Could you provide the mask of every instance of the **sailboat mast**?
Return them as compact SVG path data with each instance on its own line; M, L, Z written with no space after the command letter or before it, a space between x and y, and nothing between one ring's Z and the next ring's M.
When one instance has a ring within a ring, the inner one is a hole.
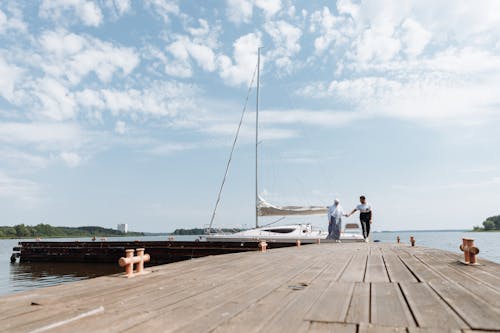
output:
M257 76L256 102L256 117L255 148L255 224L257 229L259 227L258 212L259 197L258 196L258 161L259 127L259 101L260 79L260 57L261 47L259 47L258 50Z

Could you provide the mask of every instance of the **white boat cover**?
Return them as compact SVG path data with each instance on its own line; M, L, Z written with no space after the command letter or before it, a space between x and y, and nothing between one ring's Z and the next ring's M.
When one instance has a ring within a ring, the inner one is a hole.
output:
M278 216L301 215L307 215L326 214L328 210L328 207L322 206L277 206L270 204L263 199L259 195L259 199L257 208L259 216Z

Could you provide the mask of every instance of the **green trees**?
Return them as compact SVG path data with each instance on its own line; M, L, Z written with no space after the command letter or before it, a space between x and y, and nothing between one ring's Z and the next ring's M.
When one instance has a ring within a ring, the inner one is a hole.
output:
M145 233L135 232L129 232L126 234L114 229L104 228L96 226L72 228L74 227L54 227L48 224L42 224L44 223L34 226L30 226L22 224L16 225L12 227L8 226L0 226L0 238L34 238L38 237L42 238L55 237L90 237L95 236L99 237L120 236L143 236Z
M477 231L483 231L500 230L500 215L496 216L492 216L487 218L483 223L483 227L474 227L474 230Z

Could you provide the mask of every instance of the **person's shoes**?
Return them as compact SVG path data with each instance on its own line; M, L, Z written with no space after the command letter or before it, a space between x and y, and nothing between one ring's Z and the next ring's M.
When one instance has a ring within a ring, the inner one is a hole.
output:
M340 240L336 241L339 243L342 243L342 241Z
M367 239L366 237L365 242L368 243L369 241L368 237Z

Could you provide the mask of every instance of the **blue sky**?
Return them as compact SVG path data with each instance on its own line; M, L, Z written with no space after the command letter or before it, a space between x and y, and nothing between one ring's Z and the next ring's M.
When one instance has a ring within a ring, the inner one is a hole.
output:
M496 1L339 1L245 0L182 1L168 0L126 1L48 0L27 2L2 1L0 5L0 225L49 223L55 225L98 225L111 227L127 222L132 230L162 232L181 227L202 227L208 224L224 168L257 58L257 48L264 45L261 76L261 132L260 195L275 204L329 204L337 196L347 211L353 208L359 195L364 193L375 208L375 228L380 230L469 228L500 212L500 3ZM254 219L253 164L254 90L215 223L219 227L252 226ZM316 217L307 220L322 227L325 217Z

